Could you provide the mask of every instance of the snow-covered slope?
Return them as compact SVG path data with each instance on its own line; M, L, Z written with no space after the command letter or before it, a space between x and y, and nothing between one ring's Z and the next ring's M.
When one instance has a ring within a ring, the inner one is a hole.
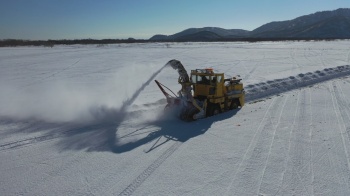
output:
M0 195L302 195L350 195L350 164L349 160L350 142L348 132L350 125L350 41L333 41L329 42L272 42L250 43L165 43L94 46L61 46L52 48L32 47L0 48ZM190 123L182 122L170 114L163 114L165 99L153 80L157 79L175 91L179 90L176 71L163 65L171 59L178 59L189 69L212 67L216 72L224 72L228 78L239 74L245 84L247 104L240 109Z

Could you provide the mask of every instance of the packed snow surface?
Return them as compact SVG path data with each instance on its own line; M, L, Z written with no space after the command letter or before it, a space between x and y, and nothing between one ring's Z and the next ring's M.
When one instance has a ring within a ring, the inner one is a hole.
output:
M165 43L74 46L0 48L0 195L244 195L350 195L350 41L311 42ZM180 60L187 70L199 68L213 68L215 72L223 72L227 78L239 75L246 89L246 105L242 108L190 123L180 121L173 112L164 113L165 98L155 83L156 79L177 93L180 88L177 72L164 64L173 59Z

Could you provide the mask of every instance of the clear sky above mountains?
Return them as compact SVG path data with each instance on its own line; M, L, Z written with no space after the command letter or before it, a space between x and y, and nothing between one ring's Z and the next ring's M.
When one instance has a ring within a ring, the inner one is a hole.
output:
M156 34L173 34L191 27L205 27L209 26L230 29L239 29L252 30L268 22L287 20L319 11L334 10L340 8L350 8L350 0L235 0L0 0L0 39L39 39L43 40L50 39L82 39L86 38L99 39L109 38L114 39L123 39L131 37L139 39L147 39Z

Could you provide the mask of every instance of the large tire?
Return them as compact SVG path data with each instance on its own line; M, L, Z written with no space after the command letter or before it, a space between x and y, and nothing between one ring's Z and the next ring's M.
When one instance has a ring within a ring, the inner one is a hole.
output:
M232 99L230 106L229 110L230 108L230 110L237 109L239 109L237 108L241 105L240 104L238 99Z
M181 111L180 118L181 120L189 122L191 121L195 121L197 119L194 119L194 115L199 112L199 110L193 106L188 107L190 108L185 108Z
M192 108L188 111L187 116L187 117L186 121L191 122L189 121L194 121L197 119L194 119L194 115L198 113L200 111L196 108Z
M221 110L218 104L209 104L207 110L207 116L211 116L216 115L222 112L221 111Z

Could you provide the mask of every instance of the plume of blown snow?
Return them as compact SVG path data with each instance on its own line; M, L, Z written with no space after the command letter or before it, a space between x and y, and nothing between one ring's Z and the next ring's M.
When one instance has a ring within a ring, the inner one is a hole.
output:
M100 78L90 85L83 85L69 81L58 80L29 86L25 86L11 85L1 81L0 88L0 116L4 116L16 119L32 119L41 120L49 122L75 122L82 123L91 121L110 120L118 120L118 118L124 117L126 112L126 108L125 104L131 104L132 101L135 100L142 89L140 89L153 74L149 66L141 65L135 65L128 68L121 68L113 76L106 79Z

